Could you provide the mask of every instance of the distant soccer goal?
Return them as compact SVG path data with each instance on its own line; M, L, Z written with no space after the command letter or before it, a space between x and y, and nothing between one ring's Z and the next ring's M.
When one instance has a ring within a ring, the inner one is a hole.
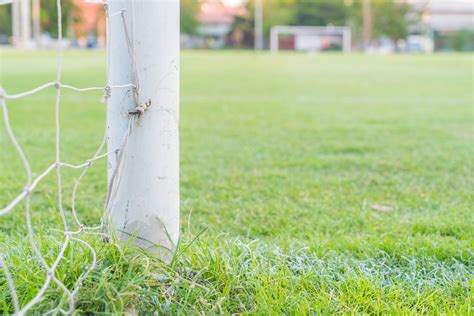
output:
M341 50L346 53L351 51L351 40L352 32L350 27L346 26L274 26L271 28L270 41L270 50L273 52L277 52L280 50L293 50L313 52L328 50Z

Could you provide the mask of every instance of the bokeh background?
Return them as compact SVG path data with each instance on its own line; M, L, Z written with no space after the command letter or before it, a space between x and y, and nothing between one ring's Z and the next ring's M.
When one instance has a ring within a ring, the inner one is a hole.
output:
M215 49L228 49L269 48L271 28L277 25L320 26L348 26L352 29L351 49L383 53L404 52L469 51L474 50L474 34L473 30L474 4L473 0L266 0L209 0L181 0L181 27L183 48ZM26 8L19 4L0 7L0 44L13 44L19 46L48 47L52 45L57 34L55 0L25 0L28 4ZM68 0L63 3L63 23L70 47L93 48L103 48L105 43L105 25L104 14L99 1ZM278 39L281 49L311 51L325 51L340 50L342 46L340 37L324 32L320 34L282 34Z

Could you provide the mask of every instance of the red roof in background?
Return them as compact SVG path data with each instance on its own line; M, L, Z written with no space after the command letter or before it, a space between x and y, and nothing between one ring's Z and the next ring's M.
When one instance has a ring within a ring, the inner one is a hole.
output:
M102 14L103 8L102 6L95 3L89 3L82 0L74 0L75 6L79 8L80 14L80 22L78 27L84 32L88 33L92 32L97 31L98 25Z
M201 24L230 24L234 22L236 16L241 16L245 15L247 11L245 7L241 6L235 7L228 6L221 2L212 1L202 2L198 15L198 19Z

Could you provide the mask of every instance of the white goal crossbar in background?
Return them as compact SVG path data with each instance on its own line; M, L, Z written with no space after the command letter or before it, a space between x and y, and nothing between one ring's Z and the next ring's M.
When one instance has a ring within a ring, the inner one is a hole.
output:
M178 136L179 114L179 0L134 0L92 1L104 4L107 28L107 73L105 85L100 87L75 87L62 81L63 50L62 45L61 0L57 0L58 29L57 70L55 80L21 93L11 95L0 86L0 102L6 131L22 162L27 179L23 190L5 206L0 206L0 217L18 208L21 201L25 204L28 241L38 263L44 271L44 284L30 301L22 304L17 292L8 253L0 253L0 264L11 295L11 301L16 315L23 315L42 299L51 283L55 283L66 299L48 313L72 313L75 308L75 299L82 283L96 266L97 257L94 248L82 237L87 234L104 235L114 240L115 232L121 240L136 237L135 243L168 262L173 253L179 237L179 141ZM78 92L103 91L103 100L107 107L107 130L99 147L91 158L79 164L72 164L61 160L60 135L61 92L64 88ZM7 102L27 97L46 89L55 89L55 150L55 160L46 168L38 173L32 171L28 158L17 140L9 119ZM50 231L63 234L63 242L52 264L48 264L35 239L31 218L34 207L31 202L31 194L42 180L54 171L57 179L57 207L61 220L62 229ZM81 180L96 160L108 158L108 188L102 222L93 228L84 225L75 209L75 201ZM71 289L67 287L55 273L63 258L67 249L72 243L89 250L93 257ZM71 198L71 208L67 209L63 203L62 168L83 169L75 183ZM0 4L6 4L20 0L0 0ZM73 220L67 220L69 211ZM108 150L104 151L108 143Z
M351 52L351 37L352 32L350 27L346 26L278 26L272 26L270 33L270 50L277 53L280 49L280 36L284 35L295 36L295 49L308 51L319 50L320 46L321 38L338 36L342 37L341 44L342 51L346 53Z

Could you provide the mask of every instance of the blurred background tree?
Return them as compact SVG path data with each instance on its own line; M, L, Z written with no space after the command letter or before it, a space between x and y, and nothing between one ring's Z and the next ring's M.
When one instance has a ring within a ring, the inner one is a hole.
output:
M377 37L385 36L395 41L405 38L409 32L410 20L407 19L411 8L408 4L400 2L396 2L393 0L378 0L373 2L373 6L374 36Z
M55 1L41 1L40 17L41 21L41 28L43 32L47 32L53 37L57 37L58 33L57 24L57 10ZM0 7L0 33L8 36L12 35L12 5L4 5ZM63 34L67 34L68 22L73 16L77 16L79 15L74 13L79 9L74 5L73 0L63 0L62 5Z
M236 17L234 22L230 33L228 37L228 44L235 48L248 48L253 47L254 43L254 14L249 12L247 16L241 17Z
M465 29L467 30L462 30L455 33L450 43L450 47L455 50L458 51L472 51L474 48L474 32L471 30L469 30Z
M295 15L291 24L296 25L312 25L316 26L337 25L345 25L347 21L349 11L347 6L343 0L321 0L317 1L297 0L294 4Z
M180 0L180 22L181 32L187 34L196 34L199 24L196 16L199 8L199 2L195 0Z
M372 38L387 37L395 41L405 38L408 34L410 25L416 21L409 17L414 17L411 10L411 6L403 2L392 0L370 0L372 23ZM352 1L348 1L347 12L349 23L353 29L353 34L356 41L360 41L362 34L363 15L362 8L362 0L356 0Z
M277 25L285 25L292 24L295 19L296 11L295 5L298 0L263 0L263 22L264 34L268 35L272 26ZM254 11L252 6L252 15Z
M57 20L58 18L56 5L56 1L41 1L40 19L41 23L41 28L43 32L49 33L51 37L57 37L58 35ZM72 19L77 19L76 17L81 15L76 12L80 9L74 5L73 0L63 0L61 8L62 16L62 29L63 35L67 34L69 25Z
M0 5L0 34L6 34L10 35L12 32L12 21L11 10L9 6L4 5Z
M4 34L11 35L12 31L11 28L12 24L11 17L11 6L1 5L0 6L0 34Z

